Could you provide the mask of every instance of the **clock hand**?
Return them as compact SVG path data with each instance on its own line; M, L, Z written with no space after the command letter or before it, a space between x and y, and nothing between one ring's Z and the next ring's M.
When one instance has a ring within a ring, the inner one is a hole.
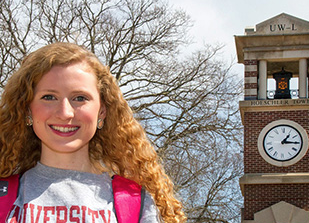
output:
M290 134L288 134L281 142L281 144L284 144L287 140L289 138Z
M300 144L300 142L294 141L295 142L290 141L286 141L286 140L281 144Z

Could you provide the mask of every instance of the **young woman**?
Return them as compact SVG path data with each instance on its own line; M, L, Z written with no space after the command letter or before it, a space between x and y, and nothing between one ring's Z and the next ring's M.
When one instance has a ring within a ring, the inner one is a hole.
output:
M107 68L100 63L96 56L83 48L74 44L66 43L55 43L41 48L27 56L23 61L19 70L11 76L1 96L0 113L0 178L21 174L19 193L6 222L10 222L13 218L19 222L117 222L114 212L113 203L113 195L110 176L116 174L132 180L145 187L147 191L145 199L141 222L160 222L160 218L167 222L184 222L185 218L181 203L173 196L173 184L164 172L163 167L159 164L156 152L148 140L142 127L134 118L131 110L123 97L117 84Z

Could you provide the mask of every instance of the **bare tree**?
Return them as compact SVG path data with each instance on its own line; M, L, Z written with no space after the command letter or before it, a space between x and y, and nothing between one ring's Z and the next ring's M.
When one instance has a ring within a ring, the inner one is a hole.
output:
M144 126L150 139L156 147L168 174L173 178L176 190L184 203L189 222L238 222L242 202L237 181L242 172L240 149L242 130L238 113L238 101L242 87L237 77L230 72L230 65L220 59L221 46L206 46L190 55L181 51L190 43L186 34L192 24L185 12L173 9L165 2L158 0L0 0L0 87L4 86L7 79L18 66L22 58L31 51L45 44L60 41L74 42L87 47L109 66L136 115Z

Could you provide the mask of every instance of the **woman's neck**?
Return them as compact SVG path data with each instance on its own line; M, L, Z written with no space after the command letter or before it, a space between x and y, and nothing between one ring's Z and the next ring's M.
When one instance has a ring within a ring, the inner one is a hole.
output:
M80 151L76 153L59 153L44 149L46 150L42 150L40 161L43 164L47 166L63 169L73 170L82 172L86 172L99 174L99 170L96 169L91 161L89 157L88 150L84 151Z

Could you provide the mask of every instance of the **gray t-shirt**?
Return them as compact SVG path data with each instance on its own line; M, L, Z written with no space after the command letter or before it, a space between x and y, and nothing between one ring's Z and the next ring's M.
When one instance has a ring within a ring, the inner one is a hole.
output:
M14 222L33 223L31 222L41 223L45 222L62 223L66 222L87 223L117 223L113 203L113 196L111 180L108 174L97 175L89 173L53 168L38 163L35 167L26 172L21 178L20 183L19 194L9 215L7 221L8 222L15 218ZM157 209L150 194L146 193L141 223L155 223L160 222Z

